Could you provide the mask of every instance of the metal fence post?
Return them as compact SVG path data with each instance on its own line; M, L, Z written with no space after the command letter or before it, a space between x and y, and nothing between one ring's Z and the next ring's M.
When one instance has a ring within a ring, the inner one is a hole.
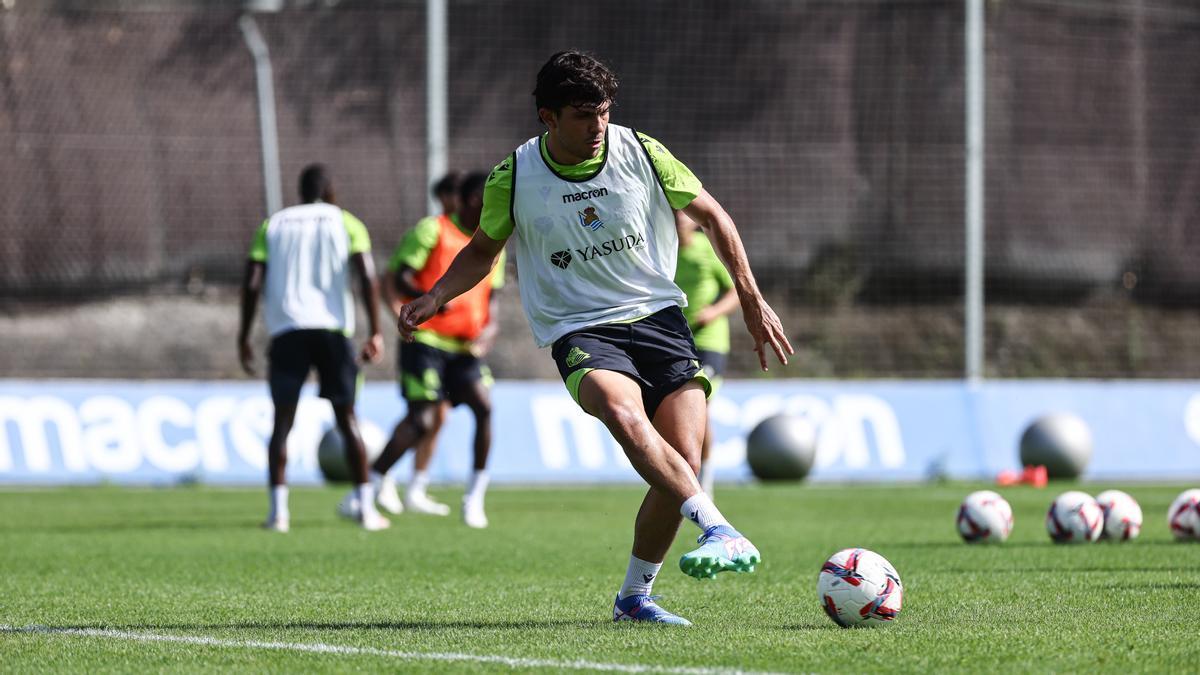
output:
M984 0L966 0L965 49L966 129L965 236L966 245L965 278L965 377L970 382L979 382L983 377L984 336L983 331L984 307L984 229L985 223L984 198L984 127L985 81L984 57L985 47Z
M427 196L430 215L441 213L441 206L428 192L428 188L447 171L448 134L447 115L447 0L426 0L427 27L427 67L426 72L427 106Z
M255 61L255 68L259 113L262 159L267 215L273 214L283 208L275 102L273 91L273 74L268 49L253 17L249 14L245 14L237 21L245 42Z

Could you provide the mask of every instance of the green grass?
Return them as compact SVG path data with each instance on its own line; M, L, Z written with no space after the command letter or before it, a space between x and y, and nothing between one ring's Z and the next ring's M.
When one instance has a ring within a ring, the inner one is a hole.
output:
M388 532L367 534L333 516L339 490L293 489L291 534L281 535L255 529L265 510L265 491L200 488L130 490L111 488L0 491L0 625L80 627L234 640L341 645L405 652L440 652L610 664L787 671L1192 671L1200 658L1196 627L1200 597L1200 544L1177 544L1166 529L1165 509L1183 486L1125 487L1142 505L1147 520L1140 540L1127 544L1051 545L1042 526L1046 506L1057 490L1005 489L1017 517L1012 539L1002 546L972 547L959 542L952 523L958 501L976 485L906 487L718 487L718 505L762 550L765 562L751 575L722 574L715 581L699 582L678 572L677 558L694 543L695 527L685 524L656 587L664 605L697 623L689 629L611 623L611 603L629 555L630 527L641 492L632 486L558 489L494 489L489 495L490 530L472 532L451 518L400 516ZM395 671L444 672L512 670L504 664L403 658L394 654L340 654L128 640L106 636L0 631L0 671ZM817 571L828 554L847 546L869 547L892 561L905 583L904 609L895 624L882 630L843 630L824 616L813 594ZM458 495L434 490L453 505Z

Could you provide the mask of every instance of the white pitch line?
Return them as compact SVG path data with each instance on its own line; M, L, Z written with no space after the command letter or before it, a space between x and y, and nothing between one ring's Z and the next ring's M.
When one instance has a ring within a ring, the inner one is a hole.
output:
M60 628L41 626L16 627L0 624L0 633L78 636L147 642L161 642L220 647L387 657L405 660L420 660L450 662L470 662L502 665L517 669L546 668L565 670L591 670L630 673L659 673L675 675L712 675L734 673L749 675L769 675L760 671L747 671L732 669L688 667L668 667L572 660L534 659L493 655L447 652L412 652L366 647L359 647L318 643L301 643L231 640L205 636L190 636L89 628Z

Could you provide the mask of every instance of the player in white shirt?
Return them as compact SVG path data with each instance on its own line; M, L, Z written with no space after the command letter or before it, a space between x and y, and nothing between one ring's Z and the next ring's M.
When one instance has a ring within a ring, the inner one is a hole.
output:
M302 386L314 367L320 380L320 396L331 401L336 424L343 437L347 462L364 505L358 520L366 530L384 529L391 523L377 512L368 476L367 459L354 408L360 370L352 342L355 318L350 279L352 270L359 280L371 332L359 355L363 361L378 362L383 356L383 340L378 321L378 295L366 227L355 216L335 205L333 184L325 167L311 164L300 175L301 204L276 212L259 227L251 246L243 280L238 348L242 368L254 375L254 356L249 337L260 294L264 301L264 317L270 339L268 380L274 407L274 426L268 446L270 503L265 529L287 533L290 526L286 480L286 439L292 427Z

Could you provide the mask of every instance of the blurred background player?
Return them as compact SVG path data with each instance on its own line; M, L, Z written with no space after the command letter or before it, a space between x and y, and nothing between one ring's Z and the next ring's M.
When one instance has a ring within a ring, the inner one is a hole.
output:
M447 401L452 405L467 404L475 418L473 469L463 501L463 522L474 528L485 528L488 523L483 504L488 481L486 469L491 443L490 371L481 359L492 347L496 333L493 290L503 285L503 253L489 276L450 303L413 333L413 341L401 344L399 359L401 390L408 406L407 414L394 429L392 437L373 466L372 483L380 487L388 470L401 458L406 450L422 441L429 442L438 409ZM419 223L406 237L394 259L399 271L392 277L401 296L416 297L422 295L441 277L457 254L467 245L479 224L487 175L477 172L466 175L460 184L458 213ZM350 493L342 503L346 515L356 514L356 493Z
M412 297L403 295L398 283L411 290L411 279L396 279L400 272L406 268L413 274L421 267L436 241L439 217L450 217L458 211L459 190L464 173L460 171L452 171L441 178L433 185L432 192L441 207L441 216L429 216L417 222L412 232L413 236L407 237L398 245L389 261L382 285L388 305L394 315L398 316L400 307ZM449 402L444 399L435 411L431 430L417 442L414 451L413 475L407 487L403 501L399 498L392 472L385 473L376 495L379 505L391 513L398 514L406 509L410 512L444 516L449 514L450 508L429 496L427 492L429 481L428 468L437 445L439 435L450 410ZM398 378L402 375L398 368Z
M377 362L383 355L383 340L378 321L378 296L366 227L357 217L336 206L332 181L325 167L315 164L301 171L299 190L302 204L280 210L263 223L253 239L243 279L238 347L241 364L247 374L254 374L254 356L249 337L260 294L265 298L264 317L270 338L268 380L274 408L273 431L268 445L270 505L264 528L287 533L290 523L286 477L286 441L293 424L301 389L313 367L318 371L321 397L329 400L344 443L347 464L356 483L354 493L371 508L362 509L356 518L367 531L387 528L390 522L373 508L373 489L368 480L366 453L354 409L359 370L350 336L354 334L355 310L350 288L350 270L358 277L371 333L360 351L363 361Z
M675 211L675 219L679 241L679 253L674 281L687 297L688 303L683 312L691 329L701 365L710 380L714 394L721 381L730 347L730 336L728 315L738 307L739 302L732 278L720 260L703 230L682 211ZM702 489L712 497L713 491L713 471L709 460L713 436L710 421L706 428L702 447L699 480Z

